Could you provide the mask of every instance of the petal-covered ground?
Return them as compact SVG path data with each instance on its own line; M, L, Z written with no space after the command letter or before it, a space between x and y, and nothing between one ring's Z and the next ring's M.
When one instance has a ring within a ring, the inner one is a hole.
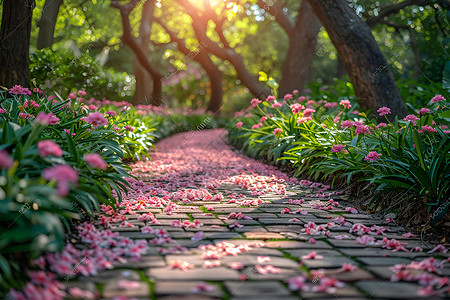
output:
M32 282L26 288L30 294L36 289L58 290L61 295L85 299L285 299L391 299L442 298L449 297L450 255L446 247L427 244L395 224L393 219L380 220L345 205L344 196L322 184L293 178L275 168L256 161L235 151L224 142L225 130L206 130L175 135L157 144L158 151L152 154L152 160L132 165L135 178L129 180L132 188L116 212L109 207L102 207L104 213L95 224L83 224L78 227L76 243L68 245L62 254L45 256L35 262L42 268L49 267L52 273L32 272ZM55 274L60 281L53 280Z

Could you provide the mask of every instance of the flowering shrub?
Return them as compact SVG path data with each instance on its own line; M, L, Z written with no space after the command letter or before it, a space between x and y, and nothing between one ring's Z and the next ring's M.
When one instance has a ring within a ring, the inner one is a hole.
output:
M432 223L436 223L444 217L450 205L447 201L450 197L450 112L447 100L442 95L437 95L430 99L426 107L420 109L400 120L389 121L388 116L392 113L388 107L380 107L376 113L379 118L385 118L386 122L380 122L357 110L359 104L344 98L339 98L332 102L328 100L300 96L297 91L293 95L288 94L282 100L271 96L264 100L253 99L248 110L244 112L239 112L229 126L229 141L246 152L251 156L257 158L264 158L269 161L295 168L297 176L308 175L315 179L329 180L333 182L339 177L346 177L349 184L353 177L375 187L377 194L374 200L379 200L381 194L393 191L404 194L403 201L391 201L391 205L398 208L401 204L410 203L411 208L417 209L418 204L426 205Z
M44 252L62 250L64 238L63 225L69 225L73 219L83 219L91 216L100 211L100 204L109 205L114 208L129 184L125 179L128 175L129 167L122 163L123 155L119 143L120 135L114 129L114 122L105 118L101 112L91 112L79 102L81 93L73 99L64 100L57 96L42 96L37 88L33 91L15 85L10 91L0 92L0 229L0 290L21 286L23 282L23 268L28 266L30 260L37 258Z

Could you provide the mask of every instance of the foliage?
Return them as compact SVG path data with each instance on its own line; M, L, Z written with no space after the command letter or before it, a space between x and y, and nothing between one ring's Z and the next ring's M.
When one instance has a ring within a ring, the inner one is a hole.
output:
M428 98L424 108L402 120L380 122L357 110L359 106L354 102L334 94L336 90L317 90L312 86L311 96L286 95L284 99L276 99L272 96L263 101L252 99L253 109L240 113L229 126L229 140L251 156L294 168L297 176L309 176L317 180L327 180L333 182L340 177L346 178L348 183L358 180L375 189L377 195L374 199L374 204L386 207L390 205L394 208L408 206L427 206L429 215L434 214L430 221L435 224L444 216L449 207L447 200L450 196L450 107L443 97ZM394 191L401 194L402 190L405 196L398 201L383 201L382 194ZM387 107L378 111L382 115L391 113ZM339 84L342 92L351 86ZM327 97L320 97L323 92Z
M128 185L125 179L128 175L129 168L121 162L123 155L118 141L120 136L114 129L114 120L104 119L104 125L94 126L88 120L90 112L80 104L79 99L65 100L60 98L43 96L36 90L32 95L22 94L14 95L3 91L0 96L0 149L3 158L0 168L1 203L0 208L0 285L2 289L11 286L17 287L22 283L17 271L31 259L38 257L45 251L60 250L64 242L63 225L68 226L72 219L79 219L88 217L99 211L100 202L114 207ZM87 158L94 153L98 155L95 163ZM4 164L8 159L15 160L13 165ZM48 115L53 117L49 123Z
M124 73L117 72L114 69L101 66L99 61L85 53L76 56L70 50L62 50L54 51L50 49L32 51L30 57L30 76L37 82L42 84L38 87L44 90L50 89L64 95L76 90L84 90L93 97L99 98L104 97L116 99L129 99L132 95L133 90L131 77Z

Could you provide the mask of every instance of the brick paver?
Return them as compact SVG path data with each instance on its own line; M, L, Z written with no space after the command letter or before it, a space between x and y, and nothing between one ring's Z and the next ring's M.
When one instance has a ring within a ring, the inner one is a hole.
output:
M162 244L149 244L149 251L139 260L116 265L114 270L101 271L97 276L79 279L68 283L86 289L97 289L97 293L104 298L123 296L140 299L247 299L353 299L421 299L421 285L415 281L398 281L395 272L389 268L396 264L406 264L433 256L441 262L450 256L446 252L429 254L425 251L434 247L415 238L402 238L405 231L396 225L362 212L351 214L344 209L348 206L336 191L327 190L328 196L313 197L314 188L296 183L278 182L285 187L286 192L269 191L267 182L260 182L261 186L255 192L264 191L261 195L252 194L251 186L240 186L231 180L230 176L249 175L258 175L258 169L252 174L245 167L255 162L227 146L223 140L224 130L214 130L190 134L186 141L186 134L175 135L157 145L158 152L152 155L152 161L133 165L139 178L139 170L147 163L150 167L143 184L158 184L168 192L177 192L176 188L168 186L171 176L164 177L152 168L171 159L174 167L165 174L173 175L179 190L206 188L212 196L222 193L223 199L219 201L210 199L173 200L177 205L170 214L163 212L164 206L136 211L137 215L125 214L134 227L120 227L120 222L112 224L112 230L133 239L155 240L155 233L140 233L145 224L136 218L143 213L152 212L160 224L146 224L153 228L166 230L173 242ZM408 252L382 248L382 244L374 245L362 245L356 243L357 234L348 231L356 223L381 226L391 231L372 236L380 242L384 236L408 243L405 248L422 247L424 252ZM231 243L242 250L219 258L207 257L208 249L198 245L220 246L221 242ZM329 226L327 235L309 235L302 231L313 221L317 226L332 222L341 215L349 224ZM300 275L307 277L308 290L298 291L291 289L286 280ZM326 292L317 290L323 278L335 278L346 283L344 287L332 288ZM174 220L193 222L197 220L204 225L189 228L172 226ZM318 202L325 204L331 199L339 202L339 206L330 209L319 209ZM185 270L171 268L176 261L188 262L192 268ZM179 253L162 253L162 249L169 250L175 246L187 248ZM442 263L441 274L450 274L450 263ZM354 265L354 271L341 271L342 263ZM130 281L131 289L122 289L118 283L124 280ZM247 219L232 218L231 213L242 213ZM216 173L217 181L211 189L207 186ZM310 259L304 258L314 250L318 257ZM445 294L435 293L430 298L445 298ZM201 240L193 240L197 232L202 232ZM288 213L303 210L308 214ZM341 235L346 235L346 239L335 239ZM291 203L304 198L303 203ZM254 245L245 248L250 241ZM434 286L436 292L442 287ZM290 209L287 213L281 213L285 209ZM182 144L181 149L173 147Z

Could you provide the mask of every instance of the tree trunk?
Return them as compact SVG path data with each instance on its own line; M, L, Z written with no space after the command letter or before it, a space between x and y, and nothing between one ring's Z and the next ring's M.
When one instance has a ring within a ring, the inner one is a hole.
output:
M280 96L290 93L295 89L302 91L305 84L310 78L312 60L314 59L318 35L321 25L319 20L313 12L312 8L308 1L304 0L300 6L294 28L289 34L290 42L288 52L282 68L282 78L280 84Z
M210 101L207 108L207 111L212 111L216 116L222 106L222 101L223 95L222 84L223 74L212 61L208 53L202 48L199 48L204 45L200 44L198 51L195 56L193 55L192 59L199 63L202 67L207 73L210 82L211 88L211 94ZM187 57L190 57L191 52L186 46L185 40L177 37L175 33L170 30L160 19L156 18L155 20L167 33L170 37L171 41L176 43L178 50L182 53Z
M336 65L336 69L334 77L341 79L344 77L345 73L345 69L341 58L338 56L337 62Z
M406 106L402 100L392 72L387 62L373 36L368 25L361 19L356 14L345 0L308 0L312 6L313 10L327 31L339 55L343 61L344 66L353 84L358 101L363 110L371 110L375 114L377 109L384 106L390 107L393 115L397 115L400 117L406 116L407 112Z
M17 83L28 88L30 84L29 61L29 52L32 14L35 4L34 0L4 0L3 5L2 20L0 34L0 64L1 68L0 75L0 85L10 88Z
M38 27L40 28L37 40L37 49L49 48L53 45L54 32L58 14L60 6L64 0L46 0L43 9L42 13L41 18L37 24Z
M211 90L211 95L207 110L212 112L216 115L218 115L220 110L222 106L223 91L222 86L222 81L223 77L222 73L211 61L211 65L209 66L202 65L206 72L209 78ZM209 54L204 54L207 55Z
M132 103L135 105L142 103L147 103L152 98L152 79L149 73L145 69L139 61L136 55L134 55L133 62L133 72L135 76L136 82L135 87L135 91ZM144 53L148 56L149 54L149 44L151 32L152 21L155 1L146 1L143 6L141 22L139 32L138 43L141 47Z
M122 38L123 42L129 46L132 50L141 64L145 69L153 78L153 90L151 99L151 104L156 105L160 105L162 100L162 82L163 76L160 71L150 64L148 57L131 33L131 26L130 22L129 17L130 12L137 6L135 5L141 1L137 0L131 0L127 5L123 5L118 1L111 1L110 7L111 6L119 9L121 16L123 28L123 34Z

